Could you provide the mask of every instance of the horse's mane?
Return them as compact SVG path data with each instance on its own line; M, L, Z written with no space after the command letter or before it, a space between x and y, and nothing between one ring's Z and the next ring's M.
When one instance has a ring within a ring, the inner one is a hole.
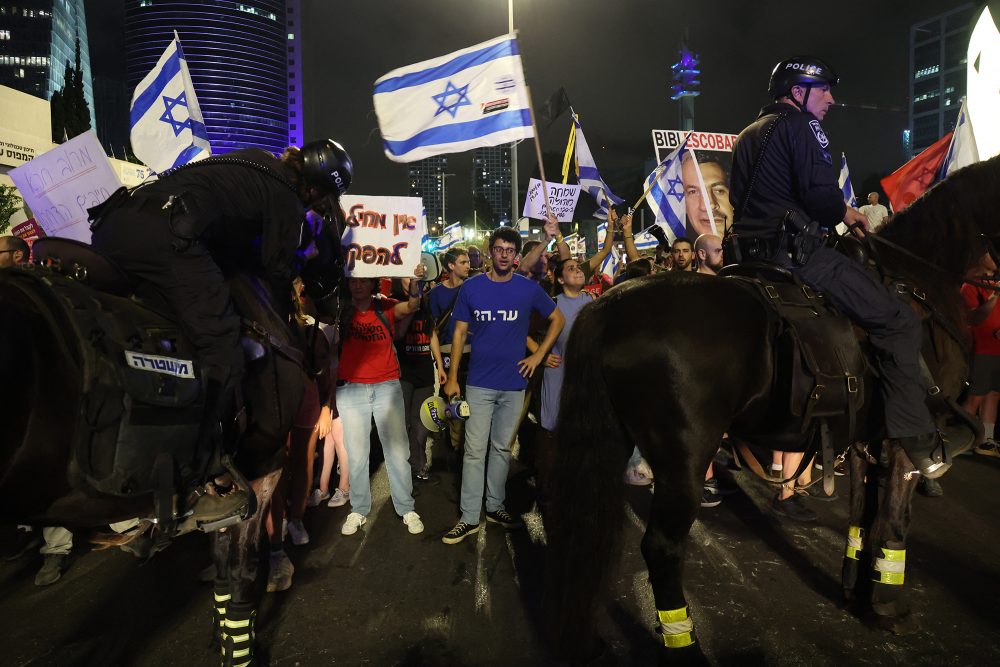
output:
M873 244L885 268L916 284L926 293L933 304L955 322L965 322L964 306L957 293L967 272L974 267L986 250L982 237L992 238L1000 234L1000 156L963 168L931 188L904 210L897 212L876 235L908 250L942 270L936 270L927 264L906 256L873 240Z

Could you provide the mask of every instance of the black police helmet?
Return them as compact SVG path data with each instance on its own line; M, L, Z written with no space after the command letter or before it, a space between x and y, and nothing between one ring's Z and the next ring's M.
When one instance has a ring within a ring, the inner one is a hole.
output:
M353 176L353 167L351 158L346 151L338 142L328 139L309 142L301 147L301 153L303 164L303 176L306 184L317 188L324 194L342 195L349 189Z
M779 62L773 70L769 81L768 92L772 99L777 99L788 94L792 87L796 85L804 85L827 84L831 86L837 85L839 79L835 72L828 65L818 58L811 56L797 56Z

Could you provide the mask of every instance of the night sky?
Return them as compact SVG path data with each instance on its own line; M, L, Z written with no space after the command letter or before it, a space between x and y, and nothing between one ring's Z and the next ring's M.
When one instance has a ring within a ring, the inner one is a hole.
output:
M906 126L910 25L965 3L958 0L926 0L820 3L774 0L687 3L649 0L514 0L514 13L527 80L537 109L560 86L564 86L580 119L600 171L626 178L637 196L644 161L654 157L650 130L677 128L677 104L669 100L670 66L686 30L690 47L701 55L702 92L695 102L696 130L738 133L766 102L767 77L776 62L791 55L813 54L827 61L842 78L834 93L838 103L879 107L875 110L851 106L832 108L824 122L834 156L846 151L856 192L869 176L893 170L905 161L901 133ZM507 33L507 0L302 0L305 127L307 139L327 136L342 141L356 161L353 193L407 195L406 166L391 162L383 155L371 98L373 81L391 69L441 55ZM90 0L88 6L94 72L121 69L123 59L114 44L121 27L119 2ZM450 156L449 211L471 215L470 154ZM543 151L563 152L570 122L567 113L542 134ZM519 157L521 188L536 165L532 143L522 141Z

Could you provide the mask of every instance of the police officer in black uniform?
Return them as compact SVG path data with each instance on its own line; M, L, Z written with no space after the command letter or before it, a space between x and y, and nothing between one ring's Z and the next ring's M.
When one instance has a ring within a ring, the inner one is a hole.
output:
M843 221L860 236L867 227L866 216L845 204L821 121L834 102L831 91L839 78L827 64L815 57L801 56L779 62L771 74L768 91L774 103L764 107L756 120L741 132L735 145L730 194L735 213L734 231L738 234L760 234L763 229L784 227L785 242L775 243L769 259L790 268L803 283L825 294L832 303L866 331L876 350L884 401L887 436L898 440L918 470L932 480L944 474L951 464L947 435L942 438L925 403L926 394L919 363L921 332L918 318L910 308L851 259L822 244L822 235Z
M296 252L302 243L306 208L337 210L339 196L349 188L353 174L352 161L341 145L333 140L319 140L298 148L289 146L280 159L261 149L243 149L183 166L127 194L120 190L103 210L92 210L93 246L112 257L132 279L136 294L170 309L197 350L206 399L206 415L197 449L202 461L214 461L206 472L216 485L205 495L200 486L189 500L196 519L211 521L235 514L249 501L251 490L236 488L227 493L212 492L231 483L218 463L221 458L221 421L232 405L234 392L243 374L243 352L239 341L241 320L235 312L225 278L232 270L248 271L266 278L279 311L290 312L292 281L297 269Z

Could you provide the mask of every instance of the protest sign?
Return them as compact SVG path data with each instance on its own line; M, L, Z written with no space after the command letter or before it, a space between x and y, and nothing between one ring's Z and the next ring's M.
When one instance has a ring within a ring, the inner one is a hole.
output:
M351 277L408 277L413 275L414 269L420 261L422 239L426 234L426 220L421 198L356 195L343 195L340 201L347 224L342 240L346 274Z
M40 226L48 236L57 236L89 243L91 239L87 210L103 202L121 185L94 132L88 131L10 171L9 175Z
M571 222L580 193L580 186L547 182L548 193L548 200L559 222ZM546 210L545 197L540 179L530 178L523 211L524 217L542 220L546 219Z
M681 180L669 195L683 196L685 213L683 223L684 235L693 241L703 234L713 233L722 236L733 223L734 210L729 198L729 178L732 159L732 149L738 135L716 132L690 132L679 130L652 130L654 152L658 163L687 140L681 167ZM678 231L662 224L669 239L674 239ZM699 169L693 168L696 161Z

